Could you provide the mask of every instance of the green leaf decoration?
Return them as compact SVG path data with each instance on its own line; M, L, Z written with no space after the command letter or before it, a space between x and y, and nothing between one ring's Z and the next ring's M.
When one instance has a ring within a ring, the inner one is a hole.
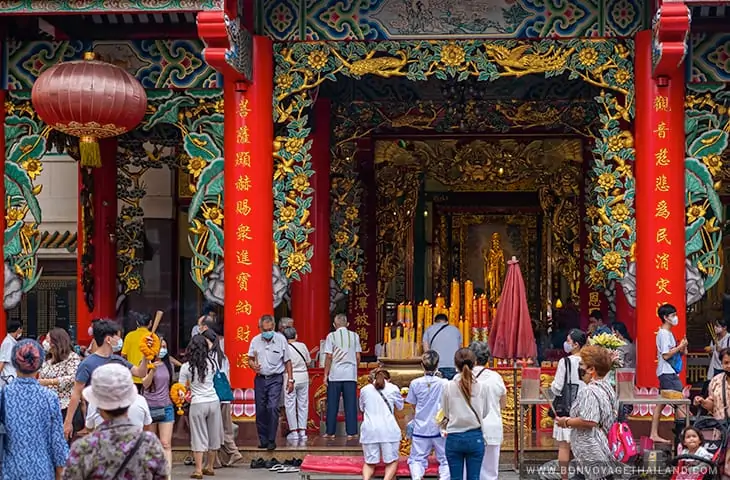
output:
M144 124L144 129L149 130L154 126L161 123L174 124L178 122L178 115L181 108L188 106L194 106L195 104L194 100L186 96L175 96L158 105L154 114L150 116Z
M198 178L196 187L196 191L191 200L188 210L188 218L190 223L197 216L201 206L206 198L211 198L223 193L223 188L224 160L219 158L207 165Z
M5 176L6 194L15 195L19 192L22 196L36 222L41 223L42 219L40 206L36 197L32 192L32 183L30 178L26 171L16 164L12 163L6 162L5 167Z
M685 254L688 256L693 254L701 250L703 246L703 242L701 233L703 225L705 224L705 218L699 218L690 225L685 228L685 237L686 241L685 248Z
M4 257L6 260L21 254L22 252L22 246L20 238L20 231L24 223L21 221L16 221L11 227L6 229L4 233Z
M216 255L223 257L223 241L224 235L223 230L221 227L210 220L206 220L205 224L208 228L210 233L208 237L207 246L208 250L211 254Z
M183 144L185 152L191 157L198 157L202 158L208 162L212 162L216 158L222 157L222 153L210 136L208 134L191 132L184 137Z
M31 159L40 159L45 155L46 149L46 139L39 135L31 135L21 139L10 148L6 162L11 162L16 164L20 164Z
M692 142L687 152L687 156L698 158L706 157L712 155L721 155L728 145L728 133L722 130L711 130L701 133L697 139Z

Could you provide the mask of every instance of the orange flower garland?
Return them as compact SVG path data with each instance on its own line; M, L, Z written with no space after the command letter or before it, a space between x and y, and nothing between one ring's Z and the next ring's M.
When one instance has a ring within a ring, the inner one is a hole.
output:
M149 362L151 362L156 358L159 353L161 346L161 342L159 338L156 334L153 333L148 336L141 339L140 344L140 351ZM153 369L156 368L154 364L150 363L147 368Z
M179 416L184 414L182 407L185 402L186 390L185 386L180 383L174 383L171 387L170 391L170 395L171 399L177 408L178 408L177 413Z

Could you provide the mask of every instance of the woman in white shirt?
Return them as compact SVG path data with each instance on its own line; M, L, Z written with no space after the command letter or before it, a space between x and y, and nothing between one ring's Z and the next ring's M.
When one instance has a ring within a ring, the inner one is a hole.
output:
M485 391L487 399L487 409L482 421L487 428L489 436L485 437L485 451L481 469L480 480L498 480L500 448L503 440L503 428L501 410L506 404L506 396L507 390L502 377L500 374L487 368L491 356L488 344L484 342L473 342L469 348L474 352L478 366L474 368L473 372L478 383Z
M309 391L309 384L308 367L312 362L307 345L297 341L297 333L294 327L286 327L283 333L288 342L289 356L292 366L292 373L294 381L294 389L290 392L284 392L284 404L290 432L287 436L287 440L291 442L307 439L306 430L307 426ZM285 374L285 386L288 381Z
M423 480L428 464L428 457L433 449L439 465L439 476L441 480L449 480L448 464L445 454L445 439L441 435L440 429L435 419L440 407L442 393L448 381L436 375L440 358L436 351L431 350L424 353L420 361L425 375L412 380L406 399L406 402L415 406L415 411L412 423L413 429L411 451L408 462L412 478L416 480Z
M360 393L359 406L364 415L361 429L360 440L363 450L364 459L363 472L363 480L370 480L374 475L376 465L382 460L385 465L384 480L391 480L395 478L398 464L401 435L401 431L395 417L395 409L402 410L404 403L399 387L390 383L390 373L384 369L378 369L374 371L372 383L362 388Z
M189 416L191 443L195 465L195 469L190 478L202 479L204 475L214 475L214 468L217 451L220 447L223 439L222 427L221 406L214 387L214 380L215 368L209 354L207 339L202 335L197 335L192 338L187 350L188 361L181 366L179 377L179 382L188 386L191 392L191 400ZM205 467L203 467L203 457L207 452Z
M564 351L570 355L559 360L555 376L550 387L551 392L555 395L561 395L566 380L566 376L568 369L566 362L569 362L569 374L567 379L570 384L576 386L573 389L576 395L571 399L574 403L577 396L577 391L583 384L578 374L580 359L579 355L581 348L587 343L587 335L582 331L578 329L573 329L569 331L566 341L564 343ZM571 429L560 427L554 422L553 431L553 437L558 443L558 460L560 468L561 478L564 480L568 480L568 467L570 462L571 452L570 441ZM556 412L564 416L568 416L570 412Z
M473 352L467 348L461 348L456 353L454 359L455 365L460 377L449 382L443 392L441 402L446 424L447 435L445 449L448 462L451 480L464 480L464 470L466 465L466 480L479 480L481 466L485 451L485 441L482 431L482 419L486 416L488 409L487 390L475 380L473 372L476 362L476 358Z

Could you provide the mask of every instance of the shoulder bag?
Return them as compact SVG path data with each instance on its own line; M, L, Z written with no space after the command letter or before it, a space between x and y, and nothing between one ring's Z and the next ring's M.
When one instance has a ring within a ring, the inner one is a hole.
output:
M393 414L394 414L394 407L392 406L391 405L383 394L381 390L376 389L376 390L379 394L387 406L389 411Z
M213 385L216 393L218 397L221 402L233 402L233 395L231 386L229 381L226 375L220 369L217 363L211 360L215 368L215 372L213 378Z
M552 404L553 408L549 410L548 415L553 418L556 416L563 417L569 416L571 407L577 396L579 385L571 383L571 370L572 362L569 357L565 357L564 360L566 366L566 370L564 378L564 383L560 394L555 397Z
M305 366L309 367L306 358L294 345L290 344L287 345L292 348L302 359L305 365Z
M445 324L435 333L428 343L429 343L429 349L432 350L433 350L433 344L435 340L438 336L448 325L449 324Z
M146 432L142 431L136 442L127 454L124 459L122 463L116 471L116 473L110 478L114 480L118 478L120 474L124 471L129 462L134 456L139 449L144 438L145 433Z

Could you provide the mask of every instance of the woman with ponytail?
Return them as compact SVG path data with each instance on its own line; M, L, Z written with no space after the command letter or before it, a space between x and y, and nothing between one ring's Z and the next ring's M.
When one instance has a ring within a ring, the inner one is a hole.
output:
M360 409L363 413L363 422L361 427L360 442L362 446L364 458L363 475L363 480L370 480L374 475L376 465L382 460L385 465L384 480L391 480L395 478L398 464L401 432L393 411L402 409L404 404L402 396L398 387L390 382L390 373L384 369L376 369L371 376L371 383L361 389L359 401Z
M441 403L445 418L447 435L445 448L451 480L479 480L481 466L485 450L485 445L482 429L482 419L486 416L488 405L487 390L476 381L473 372L476 362L476 355L469 348L462 348L456 352L454 359L459 375L446 386L442 395ZM466 466L466 477L464 477L464 470Z

